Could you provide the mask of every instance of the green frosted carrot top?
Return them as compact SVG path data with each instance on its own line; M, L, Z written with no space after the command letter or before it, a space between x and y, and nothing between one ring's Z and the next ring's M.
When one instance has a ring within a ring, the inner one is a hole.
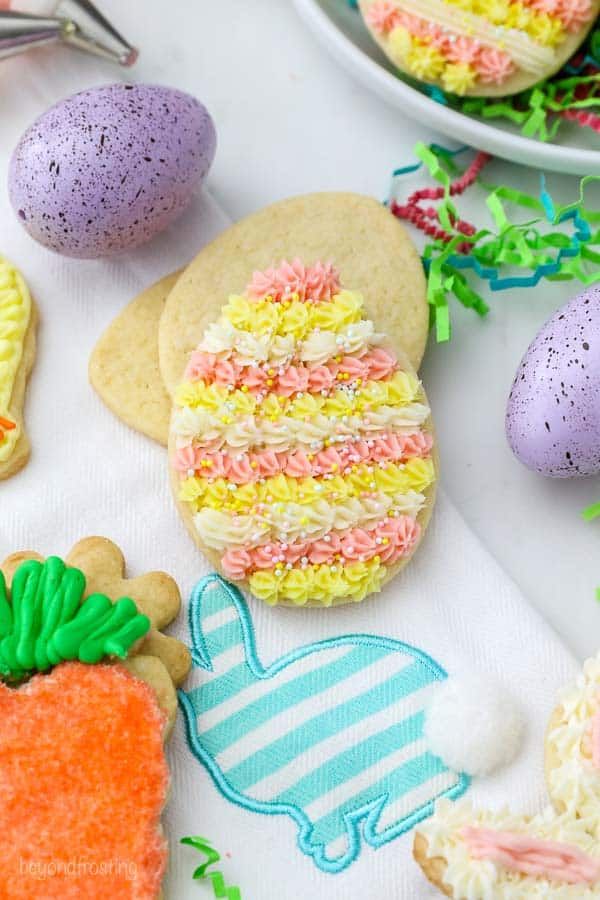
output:
M125 596L114 603L104 594L93 594L83 599L87 580L80 570L67 566L59 557L50 557L43 563L32 559L21 564L14 575L9 596L4 577L0 570L0 676L5 680L19 680L36 671L43 672L65 660L77 660L94 665L109 655L125 659L134 642L146 634L152 626L148 617L139 613L133 600Z

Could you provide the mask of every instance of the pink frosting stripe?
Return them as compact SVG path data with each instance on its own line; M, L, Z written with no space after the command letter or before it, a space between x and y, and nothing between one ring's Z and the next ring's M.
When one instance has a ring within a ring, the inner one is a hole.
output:
M263 271L255 271L246 290L248 298L259 301L269 295L276 303L296 295L300 300L308 302L319 302L331 299L340 289L339 274L332 264L318 261L313 266L306 266L297 258L290 262L283 260L278 267L273 267Z
M233 455L220 451L210 453L198 447L188 446L177 449L173 456L173 467L183 475L197 474L211 478L225 478L237 484L244 484L275 476L281 473L295 478L316 477L328 474L344 474L350 466L361 463L398 462L413 458L424 458L430 454L433 443L431 435L420 431L408 432L392 432L378 437L337 444L310 455L301 450L277 453L269 450Z
M319 393L333 391L338 385L338 375L349 377L340 380L342 384L351 382L357 379L379 381L390 377L398 368L396 357L389 351L382 348L373 348L361 357L344 356L339 364L331 360L326 365L310 366L300 363L279 369L266 365L262 367L238 365L233 358L225 359L203 351L193 351L184 377L191 382L202 380L209 384L214 383L235 388L246 386L252 394L267 391L286 397L299 392Z
M319 540L287 543L273 542L249 549L241 548L227 550L223 556L221 562L225 575L233 580L241 580L254 571L261 569L271 569L278 563L292 567L300 561L301 566L329 564L337 560L343 562L368 561L377 555L385 565L390 565L411 552L419 539L421 528L418 522L407 515L396 517L387 517L369 531L358 527L340 533L330 532Z
M543 877L571 884L592 884L600 879L600 861L590 856L576 846L554 841L536 838L525 834L499 831L482 827L468 826L461 831L461 835L467 844L471 856L476 859L488 860L515 872L536 877Z

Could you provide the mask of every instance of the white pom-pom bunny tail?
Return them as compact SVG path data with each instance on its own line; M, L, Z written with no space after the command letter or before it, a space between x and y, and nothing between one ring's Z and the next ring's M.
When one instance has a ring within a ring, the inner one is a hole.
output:
M440 684L426 713L424 734L430 751L441 759L448 768L471 775L486 775L512 761L519 749L523 733L523 721L520 711L513 698L502 686L478 675L449 678Z

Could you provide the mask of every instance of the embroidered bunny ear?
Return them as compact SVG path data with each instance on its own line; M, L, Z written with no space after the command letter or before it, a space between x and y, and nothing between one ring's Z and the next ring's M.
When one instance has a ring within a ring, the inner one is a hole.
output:
M245 632L245 603L239 590L214 573L205 577L195 588L192 594L189 610L190 629L192 641L192 657L194 664L212 672L224 672L247 661L247 642L253 643L252 631Z
M502 686L479 675L450 677L439 685L427 710L424 733L430 751L441 759L448 768L475 776L486 775L510 763L520 748L523 732L523 721L520 711L513 698Z

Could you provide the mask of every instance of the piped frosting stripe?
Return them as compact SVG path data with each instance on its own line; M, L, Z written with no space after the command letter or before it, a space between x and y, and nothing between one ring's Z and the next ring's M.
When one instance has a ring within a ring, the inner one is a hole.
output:
M307 505L280 502L261 508L260 512L249 514L234 513L216 508L204 506L194 514L194 523L203 544L211 549L222 551L231 546L251 548L275 540L283 542L319 538L332 531L343 531L355 526L367 527L382 520L388 515L406 514L415 519L425 503L425 494L411 489L403 493L391 494L377 493L373 496L331 502L319 500Z
M415 458L404 464L385 463L381 466L355 465L349 474L331 474L318 478L297 478L280 474L260 482L250 482L240 486L225 478L214 480L192 476L181 483L180 498L190 504L194 513L205 507L229 511L237 514L261 514L272 504L294 504L300 506L308 506L320 499L333 503L355 498L379 497L383 494L395 496L413 491L422 492L431 485L435 477L432 459Z
M312 329L321 329L336 332L349 325L360 320L363 303L361 295L355 292L342 291L329 300L318 303L307 303L295 298L275 303L266 299L254 302L245 296L232 295L222 310L221 316L235 328L255 334L276 334L283 335L292 334L298 340L302 340Z
M341 444L331 445L316 453L307 453L300 449L289 452L277 453L268 450L257 453L244 453L232 455L222 451L208 453L198 446L187 445L176 450L173 455L172 464L177 471L188 477L196 475L227 479L236 484L243 484L271 477L281 473L297 478L314 477L342 472L360 463L405 462L413 458L423 458L430 455L433 443L431 435L423 431L394 432L365 440L347 441Z
M318 262L311 266L305 266L297 257L292 262L282 261L279 267L272 267L263 272L256 271L246 289L246 295L253 300L259 300L268 297L274 302L280 302L294 295L301 301L318 302L329 300L339 292L340 288L339 274L332 263Z
M222 558L222 566L226 577L238 580L257 570L272 569L281 575L295 567L303 568L309 565L317 565L354 562L366 562L377 556L383 563L392 564L403 556L409 555L419 538L421 528L410 516L387 517L371 529L353 528L341 533L332 532L315 541L272 542L254 548L228 549Z
M201 351L193 351L184 379L192 384L202 380L205 384L215 384L231 389L245 389L254 395L268 391L284 396L303 391L328 395L341 382L378 381L387 378L397 370L397 359L388 349L376 348L360 356L336 356L325 365L316 366L303 363L272 368L267 365L260 366L238 365L234 359L226 359Z
M339 353L360 355L365 352L368 346L380 343L382 336L375 333L371 320L362 319L356 323L342 326L337 330L315 328L305 331L303 339L299 341L292 333L282 334L248 332L233 326L228 320L220 319L208 327L198 349L211 354L224 354L224 358L232 359L236 365L245 366L267 364L275 367L288 366L293 360L304 363L323 364Z
M194 442L210 450L219 450L227 447L231 452L242 453L254 448L266 448L281 452L287 452L298 446L311 451L320 450L327 443L343 443L358 435L365 438L382 435L396 429L413 429L424 424L430 416L429 408L424 404L418 402L400 406L385 405L359 415L344 415L340 417L319 415L298 419L291 416L258 419L250 415L236 418L231 415L221 416L186 406L176 408L173 418L174 430L178 436L177 447L185 446Z
M296 568L278 574L274 571L257 571L249 579L250 589L255 596L272 606L283 600L291 600L294 604L302 606L310 600L320 602L325 606L330 606L335 599L342 598L360 603L368 594L379 591L385 577L386 567L376 557L368 562L353 563L343 567L334 565L309 566L305 568Z
M363 383L349 386L342 381L337 383L336 389L326 393L310 394L299 386L293 397L271 392L255 395L242 389L231 391L219 385L207 385L203 382L183 383L175 392L175 401L178 405L211 412L226 418L240 415L266 417L276 420L281 416L299 418L318 415L333 416L355 415L359 412L373 410L385 405L412 403L417 397L420 390L417 378L404 372L397 372L389 379Z

